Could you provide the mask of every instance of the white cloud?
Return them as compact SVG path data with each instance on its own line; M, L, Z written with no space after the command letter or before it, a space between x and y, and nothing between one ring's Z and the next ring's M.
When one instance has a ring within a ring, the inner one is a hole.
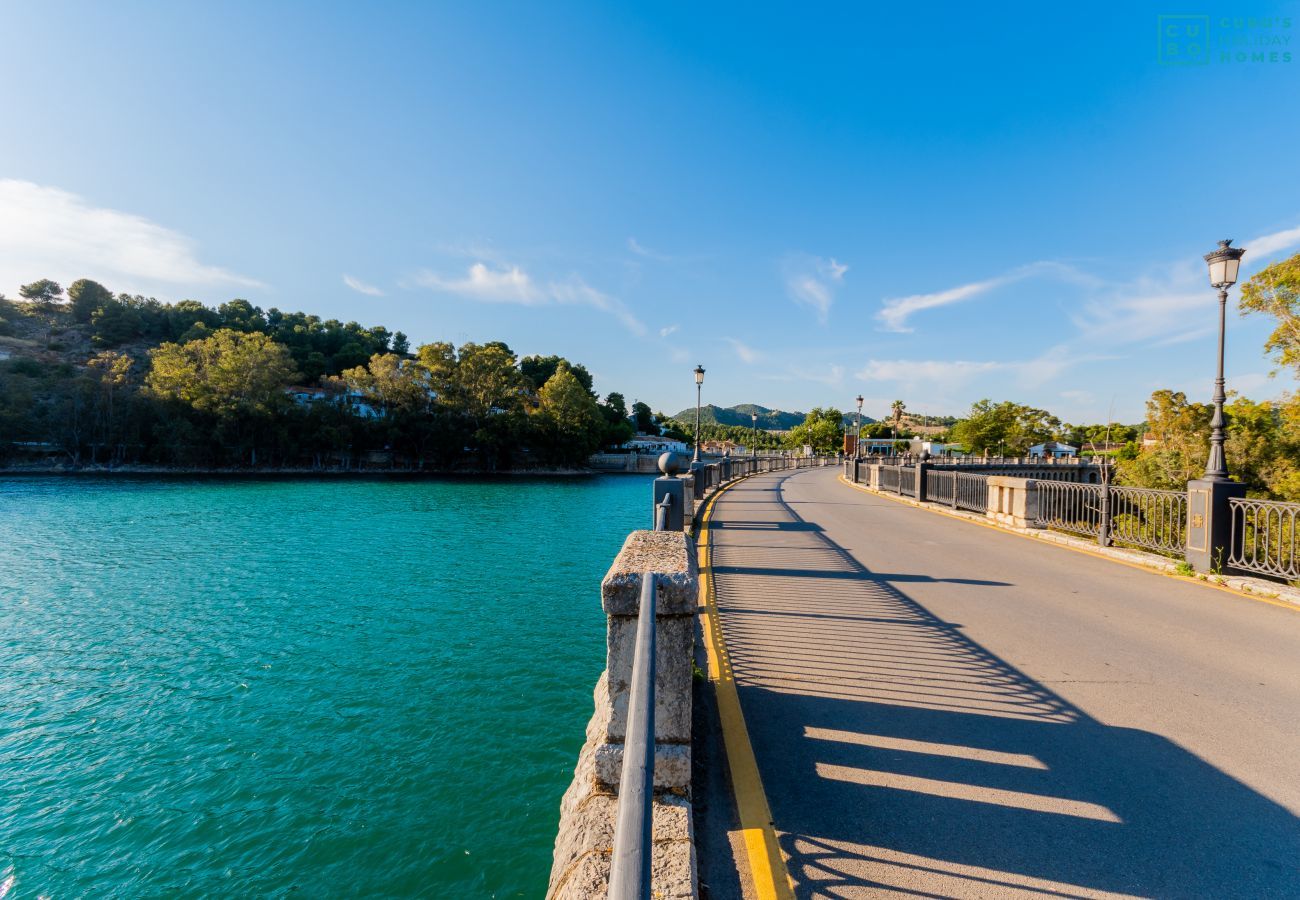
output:
M578 305L591 307L614 316L627 328L637 334L645 334L646 328L618 299L594 289L576 274L563 281L555 281L539 284L518 265L501 265L494 268L483 262L474 262L463 277L448 278L428 270L421 270L408 281L408 285L419 286L481 302L508 303L530 306L559 305Z
M811 370L798 367L790 367L789 372L796 379L824 384L830 387L840 387L844 382L845 368L837 364L830 364L823 370Z
M1254 260L1269 256L1280 251L1287 250L1300 244L1300 226L1255 238L1244 245L1247 251L1246 259Z
M724 340L729 343L736 354L742 361L748 364L753 364L763 359L763 354L735 338L726 337Z
M470 266L465 276L460 278L446 278L428 270L419 271L412 280L412 284L485 302L499 302L532 305L544 303L547 298L518 265L495 269L482 262L476 262Z
M784 259L782 266L787 292L791 298L797 302L811 307L816 311L819 322L825 323L837 292L842 285L848 266L840 263L833 258L825 259L804 254L794 254Z
M93 205L74 193L21 180L0 179L0 290L45 277L64 283L83 277L99 280L112 290L167 295L190 288L220 286L262 287L261 282L197 260L194 240L138 215Z
M659 334L660 338L666 338L679 330L679 325L673 324L659 329Z
M1066 371L1081 364L1114 358L1095 354L1072 355L1066 345L1056 345L1030 360L1010 361L927 360L869 360L854 376L864 381L886 381L907 384L926 382L959 384L982 375L995 372L1007 373L1023 385L1034 386L1054 380Z
M917 312L954 304L985 294L1000 287L1033 277L1051 277L1064 281L1085 284L1095 284L1095 280L1071 266L1055 262L1041 261L1021 266L993 278L968 283L936 292L887 299L876 317L882 324L882 330L907 333L914 330L908 326L908 319Z
M660 262L673 262L673 257L653 250L644 246L637 241L635 237L629 237L627 241L627 246L630 251L638 256Z
M1007 368L1009 364L997 362L979 362L956 360L871 360L855 374L857 378L872 381L943 381L969 378L975 375Z
M369 296L383 296L383 291L377 287L369 284L353 277L347 274L343 274L342 279L346 286L359 293Z

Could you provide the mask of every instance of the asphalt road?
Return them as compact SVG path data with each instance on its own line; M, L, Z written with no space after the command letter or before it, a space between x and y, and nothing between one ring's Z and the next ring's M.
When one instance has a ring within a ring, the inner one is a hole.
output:
M1300 897L1300 613L919 510L842 485L831 468L748 478L718 499L711 530L717 602L742 704L783 851L799 897L923 896L928 897Z

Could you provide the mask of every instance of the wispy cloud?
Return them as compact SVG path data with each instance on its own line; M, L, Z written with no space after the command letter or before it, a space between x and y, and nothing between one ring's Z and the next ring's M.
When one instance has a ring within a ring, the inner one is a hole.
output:
M679 325L675 324L658 329L659 337L662 338L666 338L679 330Z
M0 286L8 287L46 276L65 283L80 277L95 278L114 290L166 294L187 288L221 286L264 287L259 281L198 260L196 243L185 235L134 214L94 205L72 192L20 180L0 178Z
M627 238L627 246L630 251L638 256L655 261L665 263L675 261L672 256L648 248L643 245L634 237Z
M383 296L384 292L377 287L362 281L348 274L343 274L342 279L344 284L351 289L364 295L371 296Z
M1085 284L1092 284L1095 280L1071 266L1056 262L1042 261L1024 265L992 278L967 283L935 292L886 299L876 317L882 324L882 330L894 332L911 332L908 321L915 314L922 311L959 303L990 292L1007 285L1034 277L1052 277L1060 280Z
M814 309L820 322L825 323L838 291L842 285L848 266L832 258L827 259L805 254L792 254L782 261L782 270L788 295L795 301Z
M562 305L578 305L593 308L613 316L632 332L641 335L646 333L646 328L621 301L590 286L580 276L572 275L561 281L537 282L518 265L501 265L494 267L484 262L474 262L462 277L447 277L428 270L420 270L405 285L423 287L480 302L513 304L529 306Z
M1300 246L1300 226L1255 238L1245 244L1248 259L1257 260L1284 250Z
M989 373L1007 373L1022 384L1035 386L1052 381L1068 370L1085 363L1115 358L1096 354L1073 354L1066 345L1058 345L1029 360L1009 361L930 360L870 360L855 374L856 378L866 381L883 381L910 384L925 382L958 384Z
M737 357L747 364L753 364L763 360L763 354L737 339L726 336L723 340L730 344Z

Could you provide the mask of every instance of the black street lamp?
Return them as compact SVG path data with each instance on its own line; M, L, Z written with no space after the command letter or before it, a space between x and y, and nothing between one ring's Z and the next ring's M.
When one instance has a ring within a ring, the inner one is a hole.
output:
M694 371L695 380L697 387L697 402L695 428L695 443L693 461L697 463L700 461L700 426L701 398L702 384L704 379L705 371L702 365L697 365Z
M855 448L854 459L861 458L860 445L861 447L861 417L864 399L860 393L856 398L857 416L856 427Z
M1208 481L1224 482L1230 481L1224 451L1225 433L1224 404L1226 400L1224 372L1225 322L1228 288L1236 283L1241 259L1245 252L1245 248L1234 248L1230 246L1232 240L1221 240L1217 250L1205 255L1205 259L1208 264L1210 284L1219 291L1219 322L1217 372L1213 397L1214 409L1211 425L1210 450L1204 477Z
M757 413L751 413L752 425L752 443L753 445L751 455L752 456L756 457L757 449Z

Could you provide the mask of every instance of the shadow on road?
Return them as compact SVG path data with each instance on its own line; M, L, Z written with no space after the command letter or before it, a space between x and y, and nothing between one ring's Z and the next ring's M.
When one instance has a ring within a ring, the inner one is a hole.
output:
M918 573L873 573L782 500L779 480L742 483L745 520L718 521L713 552L716 593L730 659L775 820L799 896L860 896L878 888L934 897L1029 896L1300 897L1300 818L1156 733L1104 725L932 614L897 586L930 578ZM957 589L998 582L943 578Z

